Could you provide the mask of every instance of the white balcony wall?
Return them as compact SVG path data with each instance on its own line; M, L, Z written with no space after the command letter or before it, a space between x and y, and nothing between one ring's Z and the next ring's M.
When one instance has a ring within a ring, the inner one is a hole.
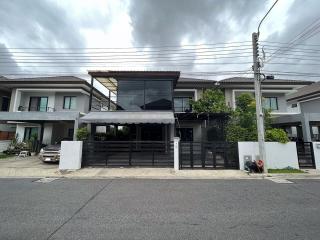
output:
M83 113L87 113L88 112L89 100L89 96L79 92L56 92L55 95L55 105L54 107L56 111L78 111ZM64 101L64 97L67 96L75 96L76 98L76 105L74 109L64 109L63 107Z
M278 110L273 110L272 113L287 113L288 111L285 95L287 92L279 90L263 90L262 93L262 97L275 97L277 98L278 106ZM254 90L250 89L246 90L246 89L241 90L233 89L226 89L225 92L226 104L227 104L234 108L236 107L236 97L244 93L250 93L254 95Z
M18 111L20 105L21 106L25 108L28 109L30 100L30 97L48 97L48 103L47 107L50 109L54 109L55 101L55 94L54 92L36 91L21 91L20 95L21 95L20 100L19 102L18 95L17 96L16 104L17 103L15 107L15 111Z
M20 106L24 107L25 111L28 111L30 99L30 97L48 97L48 105L49 111L75 111L84 113L88 113L89 99L89 95L84 93L80 90L69 91L63 90L56 90L48 91L44 89L36 89L32 90L26 89L13 89L11 96L10 111L14 112L18 111L19 107ZM76 107L73 109L64 109L64 96L76 96ZM99 109L100 104L93 97L93 106Z

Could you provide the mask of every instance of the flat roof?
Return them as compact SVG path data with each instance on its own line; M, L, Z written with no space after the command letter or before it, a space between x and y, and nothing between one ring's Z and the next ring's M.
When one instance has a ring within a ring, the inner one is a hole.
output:
M106 71L98 70L96 71L88 71L88 74L94 78L98 81L105 87L112 92L115 93L117 92L117 80L122 79L130 80L131 78L132 80L139 79L172 79L174 83L174 87L175 86L180 76L180 72L178 71Z

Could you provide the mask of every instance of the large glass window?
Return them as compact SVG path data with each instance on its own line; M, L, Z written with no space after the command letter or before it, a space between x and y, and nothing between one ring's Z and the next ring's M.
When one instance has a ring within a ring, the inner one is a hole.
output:
M143 109L144 105L144 81L128 80L121 80L119 81L118 82L118 92L117 99L118 109L121 110L139 110Z
M76 97L74 96L65 96L64 99L64 104L63 108L66 109L76 109Z
M118 91L117 98L118 110L127 110L132 111L147 110L172 110L172 81L152 80L118 80Z
M278 110L278 104L277 97L263 97L263 107L268 110Z
M174 108L175 112L189 112L191 111L190 100L192 98L188 97L175 97L174 100Z
M148 110L171 110L172 108L172 82L170 81L145 81L145 109Z

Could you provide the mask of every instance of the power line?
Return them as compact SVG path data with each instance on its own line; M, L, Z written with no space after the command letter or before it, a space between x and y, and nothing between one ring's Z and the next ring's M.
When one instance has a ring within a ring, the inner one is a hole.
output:
M168 45L148 46L142 46L122 47L98 47L94 48L86 47L15 47L3 48L6 49L34 49L38 50L49 49L71 49L76 50L91 49L95 49L99 50L104 49L111 49L115 50L120 49L138 49L142 48L143 49L148 48L152 49L157 48L179 48L191 46L207 46L205 45L211 46L224 45L235 44L250 43L250 41L237 41L233 42L229 42L211 43L191 44L172 45Z

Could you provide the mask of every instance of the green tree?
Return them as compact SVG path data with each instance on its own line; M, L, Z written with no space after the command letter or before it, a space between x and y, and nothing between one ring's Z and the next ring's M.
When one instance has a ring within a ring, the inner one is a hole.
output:
M243 93L236 98L236 109L232 112L231 117L227 125L227 132L226 137L227 141L233 142L242 141L257 141L256 111L255 100L252 94L247 93ZM289 140L284 130L280 129L276 129L271 127L272 120L271 118L270 111L264 110L264 121L266 133L266 141L276 141L284 143L289 141Z
M78 128L76 132L76 137L78 141L81 141L88 140L89 134L87 127L81 127L83 128Z
M203 92L202 96L199 100L195 101L191 100L190 103L194 112L199 113L228 113L232 110L226 105L225 101L224 92L219 89L208 89Z

